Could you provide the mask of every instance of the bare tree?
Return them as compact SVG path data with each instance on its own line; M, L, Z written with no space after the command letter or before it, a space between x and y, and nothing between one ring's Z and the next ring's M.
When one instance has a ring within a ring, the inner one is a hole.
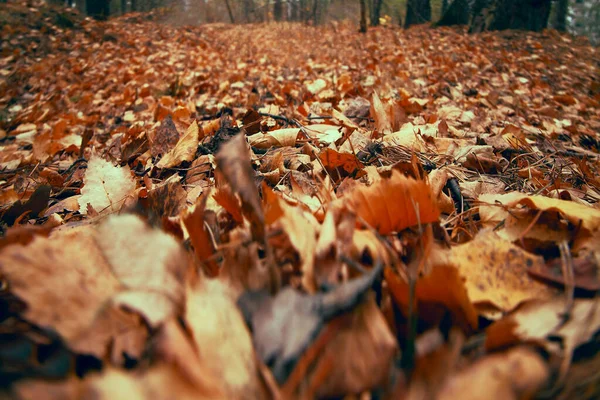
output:
M441 12L443 16L446 12L448 8L448 0L444 0L442 1L442 5Z
M412 25L425 23L431 21L431 5L429 0L408 0L407 3L405 25L405 29Z
M379 26L380 19L381 13L381 9L383 4L383 0L372 0L371 4L371 8L370 17L371 26Z
M234 16L230 5L229 0L225 0L225 3L228 13L231 23L234 24L235 22Z
M318 25L318 13L319 7L318 9L319 1L320 0L313 0L312 17L313 24L314 26Z
M277 21L281 21L283 16L283 5L282 0L275 0L273 6L273 15L275 20Z
M541 31L547 27L551 6L551 0L498 0L494 1L486 0L475 0L473 7L473 18L470 25L469 32L479 32L487 30L521 29L535 31Z
M110 14L110 4L109 0L86 0L86 13L96 19L102 20L107 18Z
M454 0L442 15L441 19L434 25L439 26L465 25L469 24L470 14L470 9L468 0Z
M367 31L367 26L366 9L366 5L365 0L360 0L360 30L358 30L362 33L366 33Z
M569 5L569 0L557 0L557 4L555 17L553 23L553 27L558 30L564 32L566 31L567 21L567 16Z

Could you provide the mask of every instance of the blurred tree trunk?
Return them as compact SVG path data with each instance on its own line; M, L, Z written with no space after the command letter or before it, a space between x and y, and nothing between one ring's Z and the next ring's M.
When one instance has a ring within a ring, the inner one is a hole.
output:
M299 19L299 5L297 0L290 0L290 20L294 21L298 21Z
M308 5L308 0L299 0L300 11L300 15L299 16L300 20L306 23L308 23L309 18Z
M408 0L407 4L405 22L405 28L415 24L422 24L431 21L431 6L429 0Z
M235 22L234 16L230 5L229 0L225 0L225 3L228 13L231 23L234 24Z
M245 20L247 23L251 22L251 18L250 16L252 7L251 2L251 0L243 0L243 12Z
M442 6L441 11L442 15L444 15L448 9L448 0L443 0L442 2Z
M359 32L364 33L368 32L367 31L367 26L366 9L366 5L365 0L360 0L360 27Z
M473 9L473 18L471 22L469 32L479 32L488 30L521 29L535 31L541 31L547 27L551 6L551 0L476 0Z
M436 24L436 26L468 25L469 24L470 14L469 5L467 0L454 0L444 13L441 18Z
M76 5L77 10L81 13L84 14L86 13L86 1L84 0L77 0Z
M274 18L277 22L282 20L283 12L283 5L282 0L275 0L274 3L273 8L273 12Z
M96 19L101 20L105 19L109 16L110 12L110 2L107 0L86 0L86 14Z
M318 9L319 0L313 0L312 17L313 24L314 26L318 25L318 17L319 7Z
M125 0L121 0L120 3L120 8L121 15L125 14L126 13L127 1Z
M381 13L381 9L383 4L383 0L373 0L372 3L371 12L370 14L371 26L379 26L379 24Z
M559 31L564 32L566 31L566 24L569 5L569 0L557 0L557 7L555 17L553 23L553 27Z

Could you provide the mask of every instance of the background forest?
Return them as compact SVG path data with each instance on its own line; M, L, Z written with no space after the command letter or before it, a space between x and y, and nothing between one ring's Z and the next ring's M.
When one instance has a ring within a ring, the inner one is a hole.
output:
M537 10L542 9L543 23L534 30L549 26L559 30L589 37L592 43L596 45L600 42L600 0L545 0L539 1L447 0L274 0L66 0L52 0L57 4L70 5L89 15L102 18L108 15L117 15L133 11L148 11L166 6L169 10L169 22L180 24L198 24L218 22L261 22L274 20L281 21L302 21L314 24L320 24L332 21L347 20L359 21L363 15L368 25L391 24L408 25L430 21L437 22L451 16L453 23L466 23L473 20L479 14L492 15L487 10L499 9L506 13L516 12L522 13L522 8L529 5ZM365 11L361 15L361 5Z

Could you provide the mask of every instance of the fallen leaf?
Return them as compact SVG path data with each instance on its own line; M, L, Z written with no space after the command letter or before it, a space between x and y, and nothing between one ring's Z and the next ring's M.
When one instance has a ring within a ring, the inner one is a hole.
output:
M101 213L109 213L119 211L123 205L124 200L129 196L132 196L136 186L136 182L132 177L128 166L121 167L117 167L97 156L93 156L89 161L84 178L84 185L81 191L81 196L78 201L82 213L87 215L88 203L97 211Z
M0 273L8 283L9 291L27 304L23 317L37 324L54 328L76 351L93 354L102 359L108 350L108 343L132 329L141 329L144 333L147 329L117 308L123 307L142 316L148 325L155 327L181 305L183 290L180 283L187 265L185 255L171 236L147 227L137 216L113 216L96 230L89 225L74 229L56 232L47 238L37 237L26 246L12 245L4 248L0 254ZM134 347L128 351L131 357L139 357L143 348Z
M528 270L542 267L544 263L543 258L529 253L507 241L502 239L495 233L491 231L482 231L472 241L453 247L450 254L450 262L457 267L461 274L465 279L465 285L471 301L479 306L491 305L504 312L511 310L521 302L532 299L548 299L557 292L548 286L529 278Z
M293 369L298 359L316 337L326 322L334 317L350 311L362 300L364 294L373 286L381 272L381 264L363 276L344 283L334 288L330 292L311 295L307 295L288 287L280 291L276 296L272 297L265 291L249 291L241 295L237 302L252 333L255 350L262 361L271 368L273 375L279 384L284 383Z
M378 230L380 234L386 235L394 231L400 231L409 227L434 222L438 220L440 213L427 182L408 178L395 170L389 178L380 180L369 187L361 187L356 189L344 196L343 200L356 212L357 216L365 221L372 227Z
M179 140L179 134L171 116L167 116L162 121L153 138L151 138L151 153L154 158L160 155L164 155L168 153L175 147Z
M415 285L415 299L417 303L418 315L432 325L438 324L444 316L445 309L450 311L454 323L467 333L475 331L478 326L478 317L458 270L452 266L439 265L433 267L429 274L418 278ZM406 316L409 308L409 284L389 268L384 271L386 281L394 298L404 311ZM438 310L441 305L442 311Z
M193 161L198 146L199 138L199 129L196 121L194 121L189 126L185 133L177 142L173 149L166 153L156 165L159 168L170 168L180 164L185 161Z
M297 138L300 132L300 128L285 128L283 129L274 130L266 133L257 133L248 137L248 141L250 145L260 149L267 149L273 147L295 146Z
M545 384L550 377L550 372L542 357L532 350L525 348L517 348L503 354L495 354L482 359L451 377L438 394L436 398L445 400L454 399L458 397L462 399L476 399L513 400L530 398Z

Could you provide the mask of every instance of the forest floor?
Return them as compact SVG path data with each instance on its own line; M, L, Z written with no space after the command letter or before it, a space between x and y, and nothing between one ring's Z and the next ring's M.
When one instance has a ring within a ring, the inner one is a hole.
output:
M0 13L0 301L0 394L20 398L170 399L345 398L468 399L593 398L599 395L600 269L600 52L585 40L549 31L541 33L507 31L469 35L464 28L378 27L360 35L352 23L334 22L318 27L291 24L172 26L160 23L165 13L131 14L101 22L85 19L73 11L18 0L2 6Z

